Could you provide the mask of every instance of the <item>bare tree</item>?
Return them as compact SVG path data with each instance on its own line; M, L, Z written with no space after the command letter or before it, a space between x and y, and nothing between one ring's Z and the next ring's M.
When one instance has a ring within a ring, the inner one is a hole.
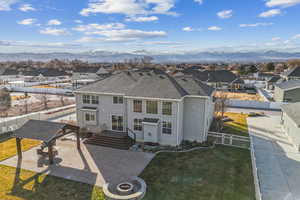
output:
M63 95L62 96L61 94L60 99L62 106L65 106L65 99Z
M11 107L12 100L11 99L10 93L6 88L2 88L1 90L0 88L0 115L3 115L5 112L5 116L9 115L8 114L8 111Z
M215 107L215 117L217 121L217 125L219 133L223 128L223 123L224 115L226 111L228 104L228 96L225 92L221 91L223 92L219 92L217 98L216 96Z
M47 94L41 94L37 96L38 100L43 104L43 109L48 109L48 98Z

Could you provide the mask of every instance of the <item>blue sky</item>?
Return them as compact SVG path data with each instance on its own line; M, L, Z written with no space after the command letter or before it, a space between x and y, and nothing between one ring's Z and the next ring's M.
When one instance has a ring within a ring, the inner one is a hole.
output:
M100 50L110 51L129 52L142 50L165 53L172 52L201 51L236 51L267 50L300 51L300 0L63 0L0 0L0 20L1 24L0 39L0 52L78 52Z

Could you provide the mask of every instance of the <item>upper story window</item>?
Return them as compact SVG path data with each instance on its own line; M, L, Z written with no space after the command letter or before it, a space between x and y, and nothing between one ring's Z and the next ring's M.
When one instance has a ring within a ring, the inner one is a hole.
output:
M123 104L123 97L119 96L114 96L113 99L113 104Z
M162 114L165 115L172 115L172 102L163 102L162 105Z
M99 96L89 95L83 95L83 103L86 104L99 104Z
M171 122L163 121L162 126L162 133L165 134L172 134L172 123Z
M146 104L146 113L149 114L158 114L158 102L156 101L147 101Z
M142 100L133 100L133 112L140 113L142 113Z

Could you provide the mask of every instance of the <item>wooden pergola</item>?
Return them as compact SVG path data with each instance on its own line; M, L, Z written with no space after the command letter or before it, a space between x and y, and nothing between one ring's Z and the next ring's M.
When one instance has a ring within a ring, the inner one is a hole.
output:
M42 141L44 146L49 148L48 149L49 163L53 165L54 161L53 147L57 139L71 133L76 133L77 143L77 148L80 149L80 142L79 127L63 123L51 122L52 121L30 120L29 121L25 123L22 127L16 130L13 135L16 139L17 149L17 153L20 160L22 157L21 140L24 139L30 139Z

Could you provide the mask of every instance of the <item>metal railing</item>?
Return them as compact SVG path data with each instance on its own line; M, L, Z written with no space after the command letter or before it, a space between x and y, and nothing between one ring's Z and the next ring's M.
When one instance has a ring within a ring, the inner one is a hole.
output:
M135 135L134 131L130 130L132 129L127 128L127 133L128 137L129 137L134 141L134 145L136 142L136 133Z

